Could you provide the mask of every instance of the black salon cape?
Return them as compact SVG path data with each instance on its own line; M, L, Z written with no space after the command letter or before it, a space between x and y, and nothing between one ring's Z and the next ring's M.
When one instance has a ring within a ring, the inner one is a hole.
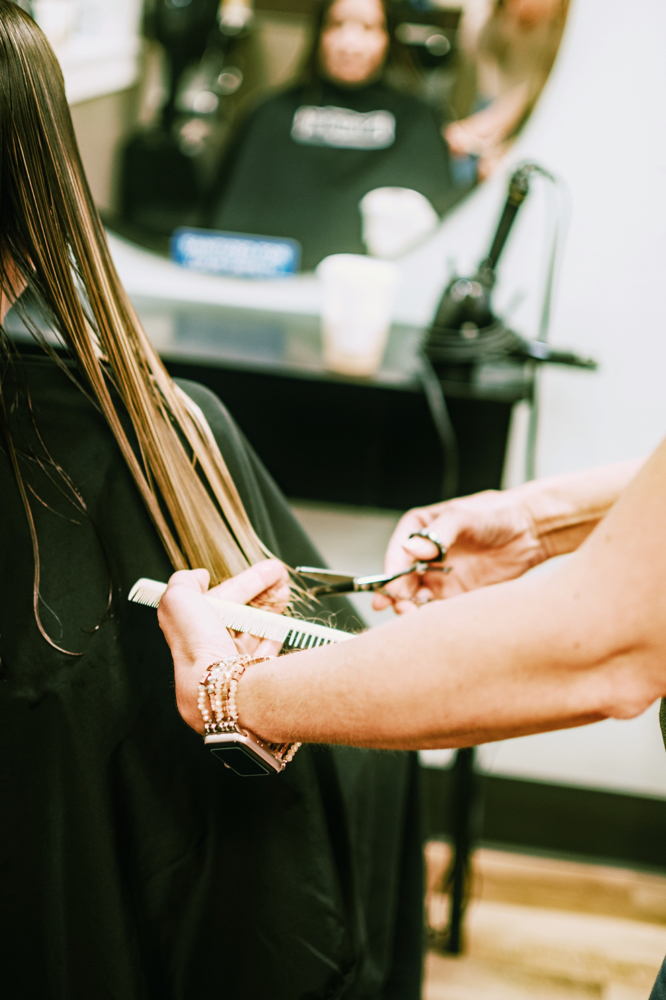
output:
M414 755L304 746L281 776L242 779L219 764L177 714L169 653L152 610L127 603L127 591L140 575L167 580L170 565L103 417L52 361L37 358L26 363L34 416L48 450L81 492L91 521L86 521L65 498L57 472L23 461L40 544L42 619L51 638L80 657L55 652L38 634L32 608L32 555L26 521L6 454L0 451L1 530L0 673L0 993L9 1000L330 1000L337 999L417 1000L420 995L422 900ZM270 549L294 565L319 559L280 494L215 396L193 382L181 384L206 413L256 530ZM14 422L20 449L41 454L22 398ZM12 376L5 374L3 390L8 407L13 399ZM104 617L110 578L113 587L111 613Z
M359 202L368 191L388 185L415 189L429 199L440 212L453 200L447 150L433 111L422 100L379 83L356 90L341 89L323 81L316 89L298 87L269 98L249 113L240 125L224 159L203 222L207 227L229 231L297 239L303 247L302 268L311 269L326 255L341 252L364 253ZM395 142L387 148L363 150L302 145L290 138L294 112L303 104L348 108L359 113L387 110L396 118Z

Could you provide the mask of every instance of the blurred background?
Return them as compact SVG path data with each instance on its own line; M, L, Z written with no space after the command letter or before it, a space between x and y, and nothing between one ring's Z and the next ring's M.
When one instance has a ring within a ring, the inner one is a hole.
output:
M197 379L217 391L284 491L330 566L353 573L379 572L389 536L401 511L457 493L515 485L533 474L547 475L646 454L666 432L666 353L661 286L666 253L664 61L666 10L659 0L440 0L342 0L325 4L299 0L22 0L47 33L60 59L83 160L121 277L171 373ZM639 719L503 742L463 756L442 751L423 754L432 953L426 995L430 1000L473 997L646 997L666 947L666 761L654 707ZM323 259L337 253L361 255L390 268L394 290L385 339L368 370L346 368L322 350ZM382 620L360 595L357 608L371 626ZM557 363L540 364L549 351L564 352Z

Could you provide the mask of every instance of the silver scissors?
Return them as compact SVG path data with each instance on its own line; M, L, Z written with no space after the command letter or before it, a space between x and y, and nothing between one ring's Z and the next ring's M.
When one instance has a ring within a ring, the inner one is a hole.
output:
M355 577L352 575L317 567L302 566L296 567L296 572L309 579L316 581L319 585L308 589L308 594L313 597L356 592L376 592L391 582L403 576L413 573L421 574L434 571L445 573L451 572L452 567L444 565L448 551L433 532L420 531L412 533L409 537L420 537L432 542L437 547L437 555L431 560L419 560L407 568L394 574L379 574Z

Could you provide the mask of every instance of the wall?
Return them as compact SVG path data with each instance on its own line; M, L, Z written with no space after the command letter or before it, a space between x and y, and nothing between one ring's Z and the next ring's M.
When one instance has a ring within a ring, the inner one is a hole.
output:
M659 0L637 0L629 10L621 0L574 0L561 51L545 92L505 167L454 213L431 241L402 262L405 276L398 306L399 316L428 322L452 259L461 271L473 266L485 249L505 195L507 176L521 159L534 159L558 173L567 184L570 224L561 266L551 338L560 345L573 344L599 358L602 368L598 374L551 368L544 373L539 462L541 475L637 455L656 446L666 428L666 396L662 389L666 352L659 285L666 254L666 224L664 190L666 175L666 71L659 40L666 27L666 6ZM526 299L511 320L526 333L535 334L543 262L542 245L548 229L545 192L537 182L516 227L500 269L499 302L506 302L522 290Z
M85 170L95 202L99 208L108 210L115 208L116 188L117 154L124 138L131 132L136 123L138 99L138 88L132 88L74 105L71 109L74 126Z
M118 143L134 127L137 110L137 82L141 49L140 28L143 4L140 0L43 0L34 6L35 16L53 46L62 69L76 133L84 164L96 203L106 209L112 207L114 196L114 168Z
M277 12L259 11L256 15L254 30L256 42L252 55L258 76L255 84L265 87L273 87L285 85L297 70L304 50L308 43L310 35L307 18L297 15Z
M461 269L471 266L482 254L505 194L507 175L519 160L532 157L565 178L568 189L570 227L562 261L551 339L558 344L574 346L597 357L602 365L596 374L551 368L543 372L537 469L542 476L645 454L655 447L666 432L666 335L663 304L663 275L666 262L666 63L663 57L663 39L666 35L666 5L660 0L637 0L629 7L621 0L574 0L562 49L547 87L504 172L482 187L442 228L435 238L403 264L407 278L400 305L402 312L427 319L439 294L448 259L456 257ZM656 708L632 722L607 722L575 731L531 737L487 749L486 762L495 772L573 784L592 785L666 797L666 761L657 726ZM523 289L527 298L514 317L516 327L534 335L543 262L541 247L548 228L547 195L537 185L508 249L500 274L502 300ZM427 288L422 276L425 269L430 275Z

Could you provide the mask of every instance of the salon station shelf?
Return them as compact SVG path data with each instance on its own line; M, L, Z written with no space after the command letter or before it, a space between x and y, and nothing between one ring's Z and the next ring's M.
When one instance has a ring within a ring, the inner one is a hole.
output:
M302 499L400 509L440 500L443 465L441 448L422 388L419 350L425 331L412 326L393 326L380 372L368 379L350 378L329 372L323 367L318 316L133 296L133 302L147 333L172 374L208 385L223 401L286 495ZM512 404L531 395L533 381L525 365L508 362L478 366L468 380L449 378L443 384L460 451L460 493L500 486ZM5 326L24 350L31 350L32 341L11 313Z
M443 468L441 448L423 392L420 351L425 331L414 326L394 325L380 370L370 379L351 378L329 372L323 367L319 317L310 315L132 297L147 332L173 375L194 379L208 385L223 400L286 495L297 498L399 509L440 499ZM460 490L466 492L500 486L510 417L513 404L532 395L532 375L522 363L506 362L480 365L467 377L456 371L443 384L461 455Z
M323 365L319 317L314 316L185 303L160 302L152 298L134 297L134 304L149 337L167 363L181 363L260 372L280 376L413 392L421 392L421 364L419 352L425 332L415 326L393 325L380 370L370 378L347 377L328 371ZM524 365L511 362L501 363L494 362L476 366L468 379L453 374L443 382L447 397L492 400L511 403L529 396L531 381Z

